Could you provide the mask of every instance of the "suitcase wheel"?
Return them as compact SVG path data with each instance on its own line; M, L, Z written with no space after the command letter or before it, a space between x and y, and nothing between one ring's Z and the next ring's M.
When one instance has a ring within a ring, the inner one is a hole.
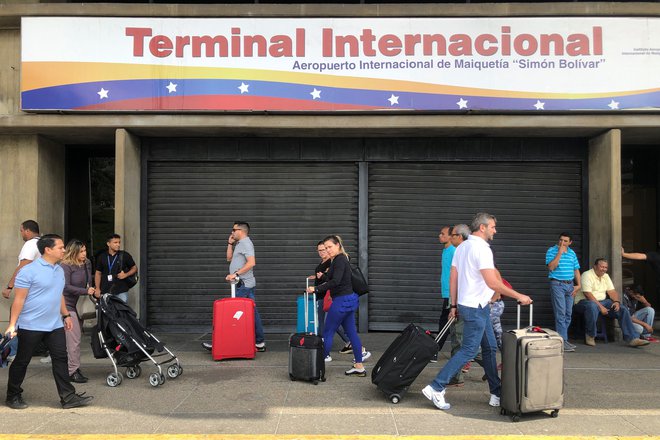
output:
M397 404L400 402L401 398L401 396L397 394L394 394L390 396L390 400L393 404Z
M292 381L296 381L296 378L291 374L289 374L290 380Z
M550 414L552 418L557 418L558 416L559 411L560 410L556 409L552 411L551 414Z
M513 414L511 419L513 423L514 422L519 422L520 420L520 413L517 413Z
M502 408L500 410L500 415L505 416L507 412L506 409Z
M318 385L319 383L319 381L318 380L314 380L312 383L314 384L312 385Z

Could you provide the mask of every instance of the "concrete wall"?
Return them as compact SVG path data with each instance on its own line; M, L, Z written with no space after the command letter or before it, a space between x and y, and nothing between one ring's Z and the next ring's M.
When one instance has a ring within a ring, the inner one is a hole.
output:
M0 114L14 114L18 113L20 102L20 93L19 89L20 85L20 31L17 29L0 29L0 61Z
M589 212L589 269L593 264L594 260L600 256L609 259L609 272L616 289L621 292L622 279L621 266L621 131L614 129L590 140L588 161L589 183L588 208Z
M141 266L140 255L140 195L141 173L140 139L123 129L118 129L116 133L115 186L115 232L122 236L122 248L132 255L137 265L139 270ZM140 292L139 284L129 292L129 305L136 311L140 310Z
M19 233L20 223L29 219L36 220L40 226L41 233L53 233L64 234L64 196L65 192L64 171L65 159L63 146L35 135L0 136L0 175L2 179L0 186L0 282L3 288L11 277L17 264L17 257L23 243ZM0 327L8 322L10 301L0 298Z

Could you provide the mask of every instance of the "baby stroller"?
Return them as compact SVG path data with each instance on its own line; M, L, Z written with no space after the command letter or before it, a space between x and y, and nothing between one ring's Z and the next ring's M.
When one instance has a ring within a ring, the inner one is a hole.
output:
M165 378L161 366L167 364L167 374L171 379L175 379L182 374L183 370L177 357L161 342L138 322L135 312L125 303L121 299L109 294L104 294L97 303L97 331L92 334L92 348L95 358L109 357L115 370L107 375L106 382L109 386L114 387L120 385L123 379L122 374L118 371L118 367L126 367L126 377L133 379L139 377L142 370L139 364L150 360L158 371L149 375L149 383L155 387L164 384Z

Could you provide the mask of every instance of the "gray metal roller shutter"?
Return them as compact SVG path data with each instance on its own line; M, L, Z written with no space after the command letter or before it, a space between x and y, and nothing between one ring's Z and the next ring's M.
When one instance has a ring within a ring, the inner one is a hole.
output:
M582 167L580 162L525 162L515 163L454 162L450 163L376 163L369 166L369 330L399 330L410 322L421 323L436 331L439 314L441 247L438 240L439 227L444 224L469 223L475 212L486 211L498 217L498 232L493 243L497 264L502 274L518 290L532 296L535 302L535 323L554 327L544 258L547 248L555 243L559 232L567 230L574 234L574 248L580 258L582 254ZM507 300L503 323L508 326L515 322L515 303Z
M296 313L295 300L304 290L306 276L311 275L318 261L315 244L326 235L336 233L344 238L349 252L354 253L357 247L357 166L353 163L163 162L151 160L148 165L148 238L148 261L147 320L150 327L182 332L211 330L212 304L215 299L229 296L229 285L223 280L229 270L225 255L228 236L234 221L243 220L249 222L256 253L257 304L267 332L289 332L294 330Z

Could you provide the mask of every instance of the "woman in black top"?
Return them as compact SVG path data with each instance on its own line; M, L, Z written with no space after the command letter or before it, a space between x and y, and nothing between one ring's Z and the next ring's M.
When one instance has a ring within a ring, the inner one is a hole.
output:
M318 286L327 281L327 271L328 271L332 261L327 253L323 240L322 240L317 243L317 251L321 260L315 270L315 275L309 277L310 279L314 279L314 286ZM318 334L323 337L325 325L325 313L323 307L325 292L321 292L317 297ZM344 346L340 351L341 354L351 353L352 349L350 341L342 328L338 328L337 333L344 342ZM326 363L333 360L329 354L325 359Z
M330 290L333 302L331 308L327 313L323 337L325 342L324 347L324 355L328 357L332 344L332 339L340 324L344 328L350 340L355 358L353 367L346 371L345 375L356 375L362 377L366 377L366 370L363 365L362 346L355 324L355 314L359 305L358 295L353 291L351 279L351 270L348 258L340 238L335 235L326 237L323 241L327 252L332 261L327 274L327 281L318 286L308 287L308 292L319 294Z

